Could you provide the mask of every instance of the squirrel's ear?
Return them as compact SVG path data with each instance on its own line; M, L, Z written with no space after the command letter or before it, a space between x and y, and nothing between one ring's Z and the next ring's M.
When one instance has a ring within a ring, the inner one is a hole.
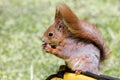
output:
M62 20L61 22L59 19L57 26L57 30L60 31L61 31L61 30L63 26Z
M58 21L63 19L62 15L60 11L59 7L56 7L55 17L55 21Z
M69 7L65 4L58 4L56 8L55 20L61 19L62 21L64 19L65 22L70 23L78 22L80 20L78 18ZM69 25L70 25L70 24L69 23Z

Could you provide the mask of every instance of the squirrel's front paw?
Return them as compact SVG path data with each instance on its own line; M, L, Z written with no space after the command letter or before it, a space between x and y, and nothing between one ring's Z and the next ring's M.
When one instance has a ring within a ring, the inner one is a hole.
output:
M50 45L48 44L43 44L42 47L46 52L51 52L51 48L52 49Z
M54 47L49 44L45 43L47 44L43 44L42 46L43 50L49 53L57 55L58 51L59 53L60 47L55 47L57 46Z

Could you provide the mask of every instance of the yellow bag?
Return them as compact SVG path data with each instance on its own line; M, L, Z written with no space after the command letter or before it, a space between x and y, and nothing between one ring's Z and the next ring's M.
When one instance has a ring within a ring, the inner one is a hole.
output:
M53 74L46 78L48 79L45 80L120 80L120 78L116 78L109 76L104 75L96 74L89 72L85 72L81 74L77 75L77 74L63 71L58 71L57 74Z
M97 79L90 77L87 76L82 74L78 75L73 73L65 73L63 79L61 78L53 78L50 80L97 80Z

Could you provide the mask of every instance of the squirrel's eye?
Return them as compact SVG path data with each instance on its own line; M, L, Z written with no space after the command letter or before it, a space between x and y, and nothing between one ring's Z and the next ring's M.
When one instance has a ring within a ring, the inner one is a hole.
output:
M51 33L47 34L51 37L53 36L53 33L49 32Z

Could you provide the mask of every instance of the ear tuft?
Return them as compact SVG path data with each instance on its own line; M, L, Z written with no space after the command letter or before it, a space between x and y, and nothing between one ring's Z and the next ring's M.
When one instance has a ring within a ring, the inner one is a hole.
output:
M55 19L55 20L59 21L57 20L62 20L63 19L62 15L60 11L60 7L58 6L56 6Z
M58 19L64 19L67 23L71 23L79 21L78 17L77 17L67 5L63 3L61 3L57 5L56 8L55 20Z

